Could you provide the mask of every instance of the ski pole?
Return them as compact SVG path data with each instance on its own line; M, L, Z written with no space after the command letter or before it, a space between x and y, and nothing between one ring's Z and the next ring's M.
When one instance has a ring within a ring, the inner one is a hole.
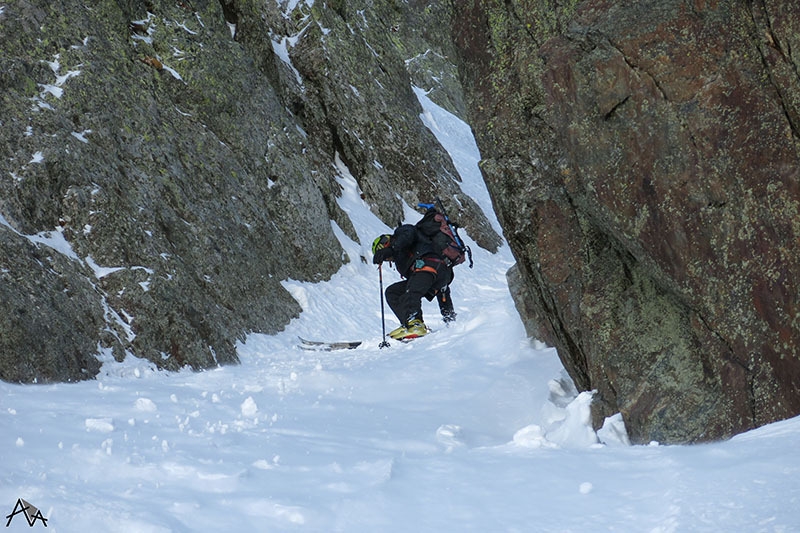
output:
M385 322L384 299L383 285L382 276L382 265L380 264L378 265L379 277L380 293L381 303L381 311L382 331L383 339L381 343L379 344L379 348L389 347L391 345L386 341Z

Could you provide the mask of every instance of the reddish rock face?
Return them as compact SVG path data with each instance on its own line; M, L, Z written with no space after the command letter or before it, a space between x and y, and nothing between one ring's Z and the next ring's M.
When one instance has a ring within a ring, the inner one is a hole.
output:
M510 244L518 260L520 307L532 334L556 346L565 366L581 389L596 390L595 422L617 411L623 413L632 441L690 442L723 438L800 412L800 320L798 316L800 264L800 5L792 2L758 1L750 3L676 0L629 3L595 0L547 10L538 2L473 1L456 15L454 26L472 121L485 161L481 164Z

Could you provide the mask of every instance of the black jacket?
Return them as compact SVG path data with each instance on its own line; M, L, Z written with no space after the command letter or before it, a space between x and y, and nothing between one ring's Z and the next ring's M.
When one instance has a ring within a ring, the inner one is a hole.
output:
M395 263L397 269L401 276L408 278L413 272L413 267L418 259L430 259L442 261L441 255L436 252L431 241L421 234L415 225L405 224L400 226L395 230L390 242L390 246L393 251L392 258Z

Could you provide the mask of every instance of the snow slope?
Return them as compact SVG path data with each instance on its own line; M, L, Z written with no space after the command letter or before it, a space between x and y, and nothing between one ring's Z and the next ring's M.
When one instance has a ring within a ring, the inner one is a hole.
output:
M627 446L619 419L610 420L598 437L588 426L588 392L577 396L554 351L527 338L508 291L504 273L514 261L506 247L493 257L473 244L476 268L458 267L453 293L459 320L446 328L432 304L425 303L426 321L435 333L418 340L381 349L381 316L378 270L369 262L371 239L389 229L370 213L347 169L337 161L344 192L340 203L354 221L360 241L355 243L334 227L351 261L327 283L284 282L305 311L278 336L253 335L237 347L243 364L201 372L164 373L133 357L117 364L109 356L96 382L31 386L0 383L0 506L11 531L31 530L23 514L12 514L19 497L41 509L48 531L186 532L190 531L563 532L800 531L800 418L773 424L721 443L693 446ZM468 191L495 219L477 168L478 155L468 127L416 91L425 111L422 118L453 156ZM297 336L330 340L365 340L358 349L333 352L306 352L296 347ZM384 286L400 278L384 267ZM386 331L397 325L387 308ZM408 207L409 222L420 216Z

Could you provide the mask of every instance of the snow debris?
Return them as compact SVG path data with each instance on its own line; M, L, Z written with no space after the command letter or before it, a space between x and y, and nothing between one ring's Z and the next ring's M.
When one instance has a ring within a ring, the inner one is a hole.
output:
M241 412L242 416L249 418L254 418L258 413L258 407L256 403L252 397L248 397L241 405Z
M151 413L158 411L157 405L151 399L147 398L138 398L135 402L135 410L140 412Z
M87 418L85 421L85 426L87 431L93 432L106 433L110 433L114 431L114 427L112 419L108 418Z
M598 430L597 435L601 442L607 445L617 445L630 446L630 442L621 413L617 413L611 417L607 417L604 421L602 428Z
M556 448L557 445L547 440L545 432L539 425L531 424L517 431L513 436L512 442L517 446L525 448Z
M443 446L446 453L450 453L456 449L465 446L465 444L462 433L463 431L460 426L453 424L446 424L439 427L436 432L436 440Z

